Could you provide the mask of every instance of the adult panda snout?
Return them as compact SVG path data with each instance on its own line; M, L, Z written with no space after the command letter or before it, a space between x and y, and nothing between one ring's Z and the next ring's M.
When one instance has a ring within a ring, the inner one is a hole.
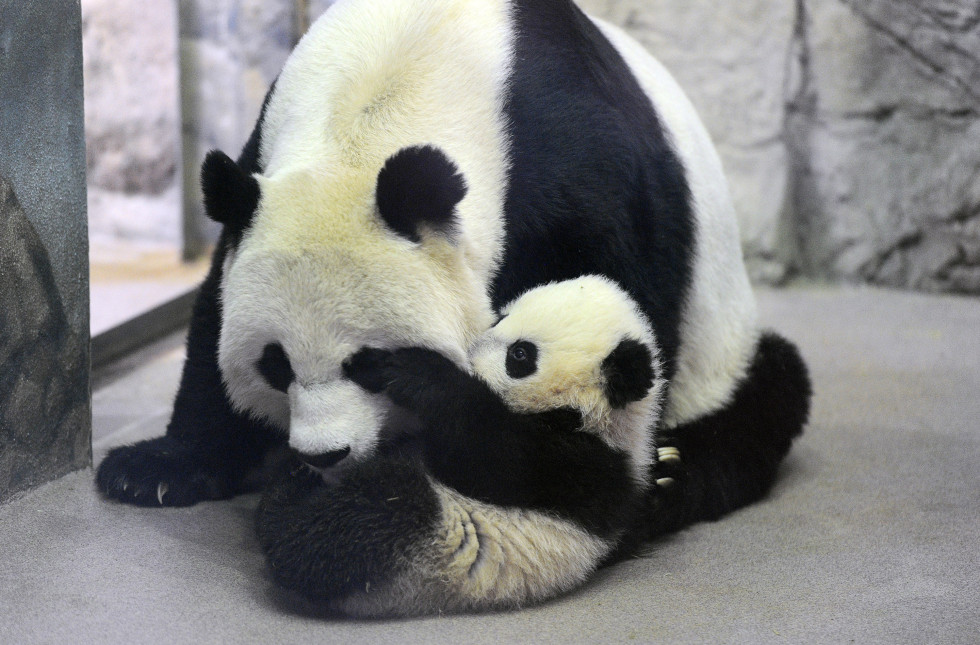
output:
M337 379L330 382L305 386L298 383L289 388L290 408L289 445L308 463L317 468L324 468L342 465L347 458L358 459L374 452L382 426L387 415L387 408L384 398L368 393L351 381L344 379Z
M336 465L350 454L350 446L342 449L320 454L314 455L302 453L297 453L300 459L309 465L315 468L329 468Z

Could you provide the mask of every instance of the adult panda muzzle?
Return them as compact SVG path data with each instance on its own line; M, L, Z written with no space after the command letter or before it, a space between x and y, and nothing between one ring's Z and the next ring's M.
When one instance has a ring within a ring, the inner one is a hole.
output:
M377 397L365 392L355 384L345 379L338 379L329 383L306 386L295 384L289 388L290 413L289 434L289 446L296 451L305 462L316 468L328 468L340 465L352 452L357 455L371 454L378 440L378 433L370 430L382 427L386 419L387 405Z

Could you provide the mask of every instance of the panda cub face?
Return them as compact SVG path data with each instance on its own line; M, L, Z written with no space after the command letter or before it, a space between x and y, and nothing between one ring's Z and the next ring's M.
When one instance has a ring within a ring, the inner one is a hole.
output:
M651 458L649 435L658 418L664 387L655 339L647 321L627 294L610 280L596 276L585 277L546 285L529 291L502 309L503 318L471 347L469 359L472 370L494 390L512 410L528 414L567 407L582 413L584 430L596 434L613 447L629 453L641 479Z

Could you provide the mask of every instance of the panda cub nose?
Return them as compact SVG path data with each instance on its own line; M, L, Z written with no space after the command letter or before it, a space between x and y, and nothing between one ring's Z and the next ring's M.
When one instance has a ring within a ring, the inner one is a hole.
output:
M328 468L335 465L348 456L351 450L349 446L342 449L314 455L298 452L297 455L307 464L315 468Z

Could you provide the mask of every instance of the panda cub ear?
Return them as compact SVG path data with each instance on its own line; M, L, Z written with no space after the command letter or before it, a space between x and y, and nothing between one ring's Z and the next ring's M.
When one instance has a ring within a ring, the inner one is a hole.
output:
M466 195L467 187L464 179L453 162L440 150L431 146L413 146L401 150L388 159L377 177L376 199L379 212L388 227L400 235L414 242L420 241L420 227L424 225L433 230L452 238L455 222L455 207Z
M258 206L260 195L260 188L257 180L245 171L222 151L212 150L207 155L202 165L201 174L201 182L206 212L211 219L228 227L240 231L246 228Z
M653 357L648 347L637 340L624 339L618 345L602 363L601 370L605 380L605 395L613 408L621 408L632 402L640 400L646 396L654 383Z

